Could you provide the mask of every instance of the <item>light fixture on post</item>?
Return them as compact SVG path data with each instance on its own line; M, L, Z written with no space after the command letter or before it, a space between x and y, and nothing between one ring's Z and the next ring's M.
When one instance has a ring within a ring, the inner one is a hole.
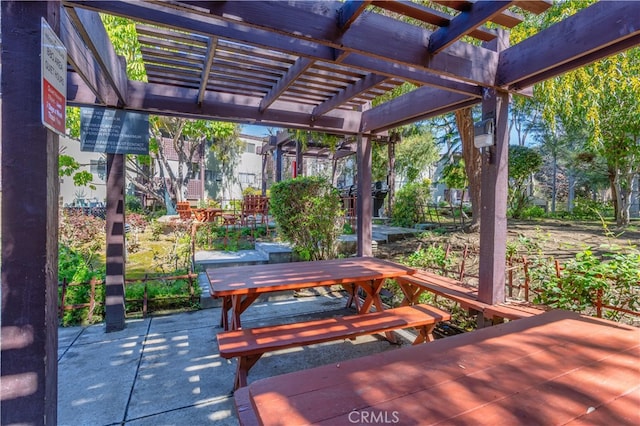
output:
M474 124L474 146L479 149L495 145L494 138L494 123L493 119L486 119Z

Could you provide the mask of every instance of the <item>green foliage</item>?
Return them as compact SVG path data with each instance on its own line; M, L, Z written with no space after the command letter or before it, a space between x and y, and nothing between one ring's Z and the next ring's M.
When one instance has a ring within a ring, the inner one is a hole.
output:
M117 54L124 57L126 61L126 71L129 79L139 81L146 81L146 72L137 35L135 24L132 20L126 18L103 14L102 13L101 18L107 32Z
M303 260L313 260L328 259L337 257L337 240L343 229L344 215L339 192L324 179L316 177L300 177L283 181L272 186L270 202L271 212L277 224L279 235L285 240L291 243L296 254Z
M155 310L185 308L185 300L190 302L193 297L190 290L189 281L185 279L170 280L160 278L147 281L146 286L148 301L148 309L151 311ZM144 282L133 283L127 284L125 288L126 306L126 310L128 314L142 311L145 286ZM200 294L199 286L195 280L193 284L194 290L194 294ZM190 308L198 308L198 304L196 303Z
M640 253L633 248L627 252L615 251L606 255L609 259L605 261L601 260L589 249L585 249L564 265L559 278L551 269L552 262L542 262L536 268L532 269L533 282L539 284L540 292L536 302L545 304L554 308L567 309L585 313L591 311L595 305L597 291L602 291L604 304L635 310L640 309ZM609 312L609 318L620 317L621 313Z
M171 244L162 251L158 250L153 250L153 260L156 271L163 274L175 273L181 271L187 271L191 269L191 231L189 222L172 222L168 224L172 232L168 235L171 239Z
M523 209L521 214L521 218L527 219L542 218L546 217L547 213L546 215L545 209L540 206L530 206Z
M613 208L610 204L588 198L579 197L574 200L574 207L571 213L571 218L582 220L598 220L602 217L606 216L613 217Z
M529 202L529 198L526 188L529 177L534 173L539 170L542 165L542 156L537 152L525 146L513 145L509 145L509 191L508 202L511 214L515 218L521 218L524 210L527 206Z
M336 150L338 143L341 139L339 136L320 132L302 130L290 129L288 131L292 139L301 143L305 151L310 143L313 143L318 146L328 147L332 151Z
M427 205L431 195L430 180L424 180L420 182L409 183L402 187L397 193L392 215L392 222L394 226L412 227L421 220L423 210Z
M441 246L436 244L425 247L427 248L420 247L413 253L406 258L402 263L412 267L442 271L447 271L452 269L456 265L458 261L457 257L447 253L445 249Z
M97 188L92 184L93 176L89 171L78 171L81 166L74 158L68 155L60 154L58 158L59 164L59 176L72 176L75 186L87 186L94 190Z
M261 189L256 188L252 187L248 186L250 187L247 187L242 190L242 194L243 196L252 195L261 195L262 193Z
M125 200L125 211L128 213L142 213L143 211L142 202L141 204L140 198L134 195L126 195Z
M61 244L58 253L58 274L59 280L68 283L75 283L80 285L72 285L67 287L65 297L65 305L76 305L89 303L90 299L90 291L91 287L88 283L92 278L101 279L104 277L104 268L95 268L92 263L94 253L89 253L80 249ZM65 310L61 321L61 325L66 326L87 323L88 319L88 308L83 309ZM101 321L104 308L96 307L92 321ZM104 300L104 289L100 286L96 286L96 300ZM62 296L62 287L59 287L59 299L61 302Z
M468 184L468 179L466 173L464 159L458 159L458 160L448 164L443 168L441 180L448 188L453 189L465 189Z
M433 136L430 132L422 132L403 137L401 142L396 146L396 170L400 175L405 176L408 182L414 182L419 178L421 173L430 165L439 159L439 152Z
M233 251L253 249L255 246L255 239L266 237L266 226L262 226L238 228L234 228L220 227L213 223L198 226L195 236L195 244L199 249L208 250L216 250Z

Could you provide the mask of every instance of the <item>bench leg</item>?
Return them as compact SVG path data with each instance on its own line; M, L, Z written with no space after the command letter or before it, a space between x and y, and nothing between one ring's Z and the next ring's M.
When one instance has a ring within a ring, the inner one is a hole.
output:
M412 344L414 345L427 342L430 342L434 340L433 331L435 327L435 324L431 325L429 325L421 327L417 330L419 331L418 335Z
M224 296L222 299L220 326L224 329L222 330L228 331L229 329L228 312L231 307L230 299L228 297Z
M247 378L249 370L252 368L261 356L263 354L256 354L258 355L253 355L238 357L237 361L237 365L236 374L234 385L234 390L237 390L239 388L247 386Z
M358 313L360 310L360 300L358 294L358 285L354 284L349 285L351 286L347 290L349 293L349 297L346 304L345 308L349 308L354 304L355 304L355 308Z

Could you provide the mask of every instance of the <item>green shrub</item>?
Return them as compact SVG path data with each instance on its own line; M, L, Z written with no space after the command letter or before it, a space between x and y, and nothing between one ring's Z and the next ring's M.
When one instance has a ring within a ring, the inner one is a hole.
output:
M542 218L546 217L546 213L544 209L540 206L534 206L536 205L524 208L521 214L521 217L527 219L538 218Z
M277 183L270 188L271 196L270 200L271 212L277 224L279 235L285 240L292 244L294 252L303 260L311 260L328 259L337 257L337 240L343 229L344 219L344 213L339 192L324 179L317 177L299 177Z
M589 220L597 220L603 217L610 217L614 216L613 208L609 203L605 203L587 198L576 198L574 201L574 206L570 216L574 219Z
M605 305L614 306L633 311L637 311L640 307L640 254L636 249L630 248L628 252L616 251L603 255L607 260L601 260L589 248L576 254L575 258L565 263L558 278L553 269L553 262L539 262L532 270L532 284L539 286L540 292L535 301L556 308L567 309L587 313L593 310L598 290L602 292L602 300ZM607 315L610 319L619 319L622 313L608 310Z
M405 185L396 193L395 204L392 211L392 224L396 226L407 227L412 227L421 221L423 209L428 203L431 195L430 191L430 181L426 179L420 182L409 183Z
M101 279L104 277L104 270L93 267L92 263L95 253L89 252L84 252L78 249L71 248L63 244L59 244L58 270L58 274L60 282L79 284L80 285L72 285L67 287L65 297L65 305L76 305L90 303L90 286L89 281L94 278ZM61 321L61 325L66 326L88 323L88 308L83 309L65 310ZM92 322L101 321L104 311L103 307L97 306L93 313ZM103 286L96 286L96 301L104 300L104 290ZM62 302L62 287L59 287L59 301Z
M438 245L432 245L425 248L421 247L419 248L402 262L409 266L424 269L429 269L443 271L451 270L457 263L458 259L450 253L449 256L444 248Z
M125 206L126 212L131 213L143 213L143 207L140 198L134 195L126 195L125 200Z

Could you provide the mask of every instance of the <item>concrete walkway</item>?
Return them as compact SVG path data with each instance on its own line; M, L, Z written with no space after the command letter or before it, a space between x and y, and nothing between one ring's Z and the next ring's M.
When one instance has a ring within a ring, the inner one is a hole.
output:
M237 425L232 393L235 360L227 361L217 354L216 334L222 330L218 326L221 309L214 308L194 312L154 317L141 320L128 320L126 330L106 334L103 325L84 327L60 328L59 333L58 425ZM399 348L380 337L368 336L353 341L347 340L276 352L264 356L250 372L249 381L366 355L372 353ZM257 301L243 315L243 327L252 327L276 323L292 322L354 312L344 308L346 300L340 292L306 297L295 297L291 294L282 295L270 301Z

